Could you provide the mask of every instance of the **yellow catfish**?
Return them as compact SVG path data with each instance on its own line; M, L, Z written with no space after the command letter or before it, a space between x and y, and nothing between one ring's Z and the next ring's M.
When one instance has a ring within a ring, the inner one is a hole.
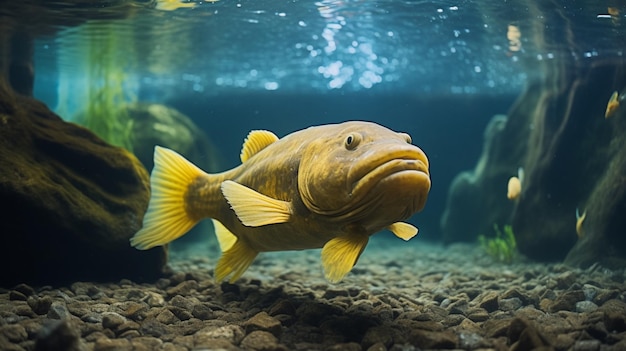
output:
M431 185L428 159L421 149L413 145L408 134L395 132L375 123L352 121L339 124L316 126L295 132L280 139L270 131L256 130L249 133L241 151L242 165L218 174L207 174L172 150L157 146L154 155L154 168L151 175L151 197L142 228L131 239L131 245L142 250L169 243L184 234L203 218L212 218L222 255L215 269L215 277L219 282L232 273L231 282L239 278L260 252L322 248L321 257L326 278L333 283L341 280L354 266L372 234L386 228L405 241L417 234L417 228L403 221L424 207Z

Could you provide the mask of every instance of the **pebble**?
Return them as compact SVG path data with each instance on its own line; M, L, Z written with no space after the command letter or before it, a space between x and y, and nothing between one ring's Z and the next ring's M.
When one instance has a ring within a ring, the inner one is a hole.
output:
M280 337L282 330L282 326L279 320L271 316L269 316L267 312L259 312L251 318L242 324L247 334L257 330L266 331L271 333L276 337Z
M287 253L279 259L268 257L256 262L236 284L217 283L210 277L214 264L213 259L172 261L173 270L155 283L138 284L128 280L111 283L76 282L68 286L34 288L24 284L0 290L0 350L66 350L76 351L99 350L165 350L169 351L232 350L323 350L414 351L420 349L530 349L548 346L565 350L601 350L626 346L626 292L619 274L602 270L586 271L560 265L545 265L518 263L504 267L477 262L469 267L463 264L475 250L453 246L442 251L398 248L393 256L377 261L371 250L363 255L356 269L339 284L328 284L319 269L319 253L310 252Z
M66 306L65 302L55 301L56 302L52 302L48 311L47 316L50 319L65 319L69 318L70 314Z
M580 301L576 303L575 308L576 312L581 313L592 312L598 309L598 306L594 303L590 301Z

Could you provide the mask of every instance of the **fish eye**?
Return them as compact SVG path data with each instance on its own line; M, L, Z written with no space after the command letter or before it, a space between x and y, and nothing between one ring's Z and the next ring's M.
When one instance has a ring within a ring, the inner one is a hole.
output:
M359 143L361 139L359 134L350 134L346 137L345 141L345 145L346 149L351 150L353 150Z
M411 144L412 143L412 139L410 135L406 133L398 133L400 136L401 137L405 139L407 143Z

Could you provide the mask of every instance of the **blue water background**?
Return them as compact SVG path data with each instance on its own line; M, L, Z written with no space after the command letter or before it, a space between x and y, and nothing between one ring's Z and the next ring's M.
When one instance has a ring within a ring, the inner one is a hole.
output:
M221 1L213 3L198 2L195 8L163 12L139 2L132 17L126 19L87 21L86 25L102 27L100 36L86 38L82 33L83 26L62 28L53 35L38 38L36 42L36 76L35 95L54 109L62 104L75 112L86 104L80 93L90 82L84 79L83 72L89 65L77 49L87 40L105 40L105 33L113 25L116 35L131 36L132 47L119 51L116 59L127 64L125 87L141 101L161 103L171 106L190 116L217 146L224 169L237 166L242 140L251 129L268 129L280 136L311 125L357 120L375 121L395 130L408 132L429 157L431 164L432 190L425 210L410 220L420 228L420 238L439 240L439 222L450 182L461 171L473 168L480 153L484 127L493 115L506 113L529 81L544 79L547 73L536 68L545 61L591 63L600 58L623 56L624 15L608 16L607 5L592 1L552 1L531 7L528 1L299 1ZM578 44L544 45L535 41L539 27L544 35L561 35L566 24L572 28ZM511 24L522 32L518 47L513 46L508 36ZM477 235L468 227L468 235Z

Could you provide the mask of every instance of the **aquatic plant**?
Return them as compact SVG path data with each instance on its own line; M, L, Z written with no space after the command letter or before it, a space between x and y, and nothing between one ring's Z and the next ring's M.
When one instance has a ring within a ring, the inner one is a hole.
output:
M517 247L515 238L512 227L511 225L504 225L502 232L498 225L494 223L495 237L488 238L481 234L478 237L479 244L487 253L490 256L497 261L507 263L511 263L516 255L517 251L516 247Z
M132 141L133 122L126 107L137 101L137 83L128 72L132 72L137 61L133 37L124 26L106 21L93 21L81 26L76 30L68 32L61 43L67 46L67 56L61 58L61 69L59 85L59 104L56 111L70 121L83 125L111 144L125 148L132 152L133 139Z

